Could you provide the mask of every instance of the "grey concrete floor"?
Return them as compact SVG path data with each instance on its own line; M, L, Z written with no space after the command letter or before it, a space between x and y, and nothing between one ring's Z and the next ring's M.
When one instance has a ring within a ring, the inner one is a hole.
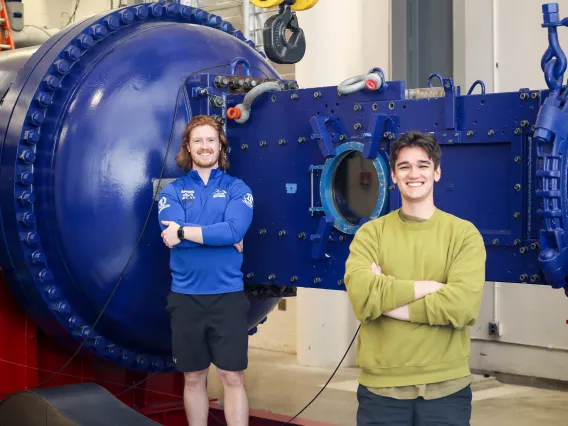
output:
M251 409L267 410L275 413L293 416L305 406L322 388L329 378L334 369L307 367L298 365L294 355L285 353L251 349L249 353L249 368L244 376ZM473 386L473 410L471 426L555 426L568 425L568 392L541 389L524 386L502 384L495 379L476 376ZM326 423L331 425L354 426L357 407L356 395L357 379L359 371L355 368L340 368L331 382L312 405L298 417ZM222 388L213 367L209 376L209 395L223 401Z

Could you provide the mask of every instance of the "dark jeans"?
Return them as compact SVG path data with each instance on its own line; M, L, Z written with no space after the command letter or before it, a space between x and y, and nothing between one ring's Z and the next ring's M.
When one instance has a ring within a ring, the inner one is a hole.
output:
M466 426L470 426L472 395L471 387L469 386L449 396L431 400L426 400L421 397L410 400L400 400L377 395L369 391L366 387L359 385L357 396L359 404L357 415L357 426Z

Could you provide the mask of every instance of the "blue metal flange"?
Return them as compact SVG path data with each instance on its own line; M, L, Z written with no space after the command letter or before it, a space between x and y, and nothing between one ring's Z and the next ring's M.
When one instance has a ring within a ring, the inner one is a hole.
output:
M3 267L11 279L13 289L22 303L26 302L28 311L46 330L59 330L62 326L80 343L87 337L85 347L100 357L134 370L149 371L170 371L173 367L172 356L144 353L107 338L95 328L91 330L92 318L84 318L71 301L67 299L50 259L52 252L45 249L36 215L42 211L35 200L38 193L53 197L51 166L55 161L53 153L60 148L54 137L57 116L67 108L74 107L67 104L83 73L102 52L96 49L107 42L114 44L124 31L127 36L136 26L169 22L185 23L203 26L229 34L255 49L254 43L246 39L242 33L219 17L202 10L173 3L158 2L126 7L101 14L64 29L38 49L18 75L4 101L4 105L14 105L13 111L2 113L0 124L6 130L2 158L2 194L13 193L13 198L1 197L2 223L5 245L2 249ZM15 228L7 219L11 215L17 219ZM68 272L67 280L73 280L72 273ZM83 241L86 245L96 243L92 241ZM262 58L267 56L258 51ZM54 206L42 206L48 209Z
M346 221L337 210L334 199L333 180L334 175L337 168L343 159L350 153L354 151L364 152L365 145L359 142L347 142L338 146L335 150L335 155L327 159L322 169L320 181L320 194L322 206L325 215L334 219L333 226L340 231L347 234L353 234L359 229L360 225L353 224ZM379 153L372 160L377 176L379 185L378 192L378 199L375 207L370 217L372 219L383 215L388 207L388 193L387 189L388 179L388 167L383 157Z

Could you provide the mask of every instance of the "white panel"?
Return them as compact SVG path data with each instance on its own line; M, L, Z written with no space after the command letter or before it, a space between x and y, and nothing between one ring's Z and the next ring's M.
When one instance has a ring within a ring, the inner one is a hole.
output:
M496 11L497 32L495 37L496 47L496 57L498 65L497 72L497 90L502 91L516 91L522 88L536 89L541 88L547 88L540 65L541 58L548 46L547 29L541 27L542 21L542 5L546 1L524 0L498 0ZM563 48L564 52L568 52L568 28L562 27L558 29L560 44ZM568 16L568 0L555 0L559 4L561 19Z

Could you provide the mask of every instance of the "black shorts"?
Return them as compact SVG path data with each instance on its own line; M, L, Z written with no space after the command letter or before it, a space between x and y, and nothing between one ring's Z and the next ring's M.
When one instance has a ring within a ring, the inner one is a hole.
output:
M169 292L167 309L171 319L172 343L172 353L177 370L183 372L192 372L204 370L212 363L219 369L230 371L241 371L246 369L248 365L248 314L250 303L244 291L239 292L209 295L188 295L173 292Z

